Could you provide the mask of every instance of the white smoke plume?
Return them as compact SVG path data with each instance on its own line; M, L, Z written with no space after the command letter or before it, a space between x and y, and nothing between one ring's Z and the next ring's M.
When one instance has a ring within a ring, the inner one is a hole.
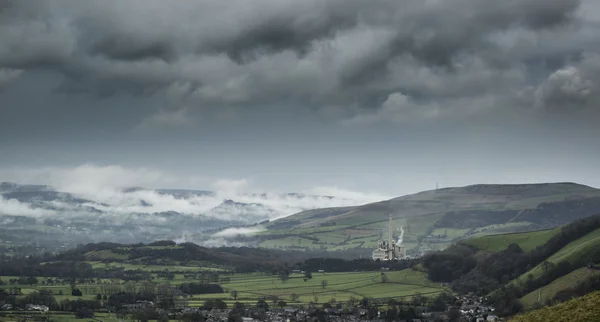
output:
M402 226L400 226L400 236L399 236L397 241L397 245L401 245L403 241L403 239L404 231Z

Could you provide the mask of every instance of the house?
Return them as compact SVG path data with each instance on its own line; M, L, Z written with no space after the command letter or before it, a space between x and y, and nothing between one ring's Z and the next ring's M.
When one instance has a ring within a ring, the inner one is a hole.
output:
M28 304L26 306L26 310L31 311L35 311L46 312L50 309L46 306L44 305L40 305Z
M294 316L298 313L298 309L296 308L285 308L284 311L287 316Z
M122 306L126 308L126 309L132 311L148 308L150 308L154 306L154 303L151 301L138 301L134 304L127 304Z
M487 317L487 321L490 322L495 322L499 321L499 317L498 317L494 315L490 315Z

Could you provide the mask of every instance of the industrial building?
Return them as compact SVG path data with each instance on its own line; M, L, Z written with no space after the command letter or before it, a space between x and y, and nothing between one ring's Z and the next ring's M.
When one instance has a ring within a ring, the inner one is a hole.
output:
M403 237L404 231L402 227L400 228L401 232L398 238L397 242L394 241L392 223L392 216L390 213L389 217L388 230L388 241L383 240L379 243L378 248L374 249L372 255L373 260L379 260L383 261L392 260L402 259L406 257L406 249L403 243Z

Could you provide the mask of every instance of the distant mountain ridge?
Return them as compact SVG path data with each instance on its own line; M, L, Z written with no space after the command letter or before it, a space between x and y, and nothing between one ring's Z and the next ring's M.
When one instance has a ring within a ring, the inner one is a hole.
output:
M82 237L85 242L109 240L117 240L124 243L135 242L150 242L156 239L165 238L177 239L184 234L192 235L207 231L234 226L244 226L279 218L303 210L317 207L322 204L332 203L336 204L345 203L344 199L328 196L321 196L296 193L250 193L228 194L204 190L174 189L148 189L141 187L130 187L119 189L98 189L97 193L90 189L84 193L73 193L61 191L48 185L19 184L12 182L0 182L0 222L5 223L1 228L8 234L14 234L18 230L32 231L31 237L40 236L32 232L41 230L50 235L64 235L75 241Z
M513 184L485 184L448 188L426 191L360 206L309 210L274 221L267 227L269 231L259 234L257 244L267 247L312 248L344 249L360 247L369 249L376 246L378 240L385 236L388 215L392 213L397 229L402 225L405 231L405 245L413 251L424 251L428 249L441 249L462 238L487 234L545 229L560 226L577 219L592 215L600 212L600 189L569 182L557 183Z

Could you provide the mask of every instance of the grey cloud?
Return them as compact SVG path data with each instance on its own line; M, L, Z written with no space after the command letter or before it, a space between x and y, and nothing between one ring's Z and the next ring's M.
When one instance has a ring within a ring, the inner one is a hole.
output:
M536 107L553 111L566 111L592 109L598 109L600 102L600 55L596 54L586 54L579 64L567 66L556 71L549 76L547 80L538 87L535 93Z
M521 98L527 86L538 87L538 82L583 54L600 48L596 36L599 27L577 13L583 2L579 0L514 0L487 2L472 0L447 0L365 1L361 0L293 1L289 0L233 1L182 1L167 4L161 1L91 1L65 4L61 1L48 1L42 5L25 2L9 2L0 15L0 65L10 68L55 70L67 77L60 90L67 92L91 92L106 95L122 91L139 95L170 95L173 104L188 108L220 106L301 105L318 109L341 108L360 114L374 109L389 110L385 103L394 92L405 95L428 114L460 102L469 110L476 110L472 105L501 100L527 102ZM167 114L160 112L153 117L141 125L163 119ZM181 116L180 112L168 112L172 116Z

